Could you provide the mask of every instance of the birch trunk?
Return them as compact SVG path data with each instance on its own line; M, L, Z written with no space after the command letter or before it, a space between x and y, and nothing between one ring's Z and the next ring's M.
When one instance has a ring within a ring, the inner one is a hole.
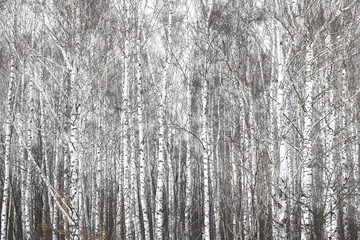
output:
M79 100L79 91L78 87L80 83L79 74L79 70L80 38L80 11L79 7L77 3L72 3L72 11L74 15L74 21L73 25L75 32L74 41L74 52L71 54L67 53L64 57L69 59L72 61L68 63L68 69L70 72L70 102L71 106L70 127L69 156L70 154L70 188L71 212L72 216L77 216L73 222L69 225L69 229L71 237L76 240L80 238L80 233L79 210L81 206L79 206L79 195L81 198L81 191L79 188L79 167L80 163L79 154L79 134L80 122L79 115L80 117ZM80 220L81 222L81 215Z
M54 160L54 165L53 176L54 174L53 181L53 185L56 192L56 197L57 198L53 199L49 196L49 202L51 205L51 209L52 209L51 213L52 231L52 240L58 240L57 229L58 231L58 223L59 219L57 206L56 203L57 199L60 195L59 191L58 178L58 164L60 163L59 159L61 150L60 136L56 136L54 142L56 143L54 146L54 155L55 153Z
M130 12L129 4L124 0L123 5L125 13L125 32L124 55L123 60L124 72L122 86L123 90L122 109L123 109L122 116L123 125L122 138L122 159L123 169L121 169L123 178L123 191L122 195L119 195L118 204L122 201L123 196L125 229L124 228L125 235L125 239L131 239L131 210L132 208L130 200L130 190L131 192L130 183L130 169L131 167L129 161L129 124L129 92L130 70L130 40L131 36L130 23ZM120 233L117 234L121 237ZM119 221L118 224L121 225Z
M26 239L30 239L32 238L31 233L31 219L30 215L31 213L30 208L31 204L30 197L31 191L30 187L31 183L31 166L30 161L31 163L30 155L29 151L31 151L33 142L33 117L34 109L33 86L33 82L31 79L29 82L29 103L28 101L29 115L27 129L27 158L25 164L26 168L25 173L25 190L23 214L24 214L24 238Z
M312 168L312 163L313 159L312 152L312 141L311 137L312 129L312 106L313 98L312 93L314 84L312 63L314 58L313 53L313 47L311 43L306 50L306 56L305 97L304 129L303 132L303 173L302 177L303 185L302 208L302 215L303 223L301 237L302 240L309 240L311 235L312 229L311 199L312 191L311 191L313 175Z
M166 55L166 59L164 65L163 73L163 77L161 83L160 89L159 120L159 144L158 169L157 181L156 194L156 200L155 204L156 212L156 220L155 218L156 226L155 230L156 234L156 240L160 240L164 238L163 231L163 196L164 192L165 160L165 143L164 139L165 129L165 110L166 88L166 84L168 80L169 76L169 64L171 57L171 49L172 41L171 43L172 33L172 8L173 2L170 0L168 4L168 15L167 32Z
M139 159L139 179L140 177L139 184L140 184L139 188L140 206L141 204L142 219L144 226L144 233L143 240L150 240L150 232L148 212L147 201L146 197L147 193L146 188L146 170L145 153L144 138L143 105L143 100L142 96L143 86L143 80L141 68L142 68L141 55L141 30L142 24L140 18L139 12L140 10L138 5L138 13L137 39L136 46L137 50L136 57L137 63L136 67L137 89L137 103L138 131L139 151L138 155Z
M203 146L203 163L202 161L203 169L203 183L204 199L203 203L204 213L204 229L202 239L205 240L210 240L210 208L211 202L210 204L209 181L209 172L208 153L209 149L208 136L208 118L207 114L208 108L208 100L207 102L208 94L208 86L207 79L203 80L202 93L202 136L201 138Z
M70 174L68 174L70 166L70 159L68 155L67 151L64 150L63 155L64 173L65 171L64 178L64 193L68 196L67 199L70 203L71 204L70 188ZM68 233L65 237L66 240L69 240L70 238L70 221L69 221L64 217L62 217L63 221L63 227L65 232ZM70 207L65 209L68 211L71 216L71 211ZM63 202L59 203L62 204L62 203Z
M101 198L103 190L102 184L103 182L103 171L105 164L104 158L106 158L102 155L101 146L102 146L101 142L102 138L99 136L103 136L104 125L104 117L103 119L104 112L102 109L102 102L103 96L100 90L99 95L99 102L97 106L98 115L96 132L97 130L97 141L95 145L96 146L95 151L96 164L95 183L95 190L94 213L94 225L95 237L101 237L103 232L102 233L102 228L103 224L101 222L101 204L102 200ZM100 81L99 84L100 86Z
M285 138L288 133L285 124L285 90L285 61L283 51L282 36L280 22L276 27L276 38L277 60L277 79L278 83L277 92L277 124L279 144L279 172L278 181L277 202L278 209L276 214L277 218L278 238L282 239L286 239L286 225L288 220L286 211L287 207L288 191L288 169L289 165L288 160L288 147Z
M252 238L256 235L257 229L257 221L256 206L257 198L255 194L257 186L256 185L256 177L255 173L257 172L257 159L256 132L256 128L255 113L256 103L254 99L252 99L250 104L249 111L249 123L250 127L249 132L249 147L250 153L249 151L250 156L248 166L248 178L249 190L248 194L249 220L249 226L248 237Z
M190 240L192 235L191 236L191 231L192 213L191 215L192 207L192 177L192 173L193 163L191 151L192 149L192 138L191 134L192 130L191 126L192 120L192 91L193 77L192 62L191 64L193 54L190 48L193 44L190 37L191 32L191 23L196 17L191 14L193 13L189 10L186 19L186 26L187 28L186 32L185 39L187 47L186 58L186 62L185 62L188 66L185 71L184 78L187 79L186 100L186 123L185 127L187 132L186 135L186 147L185 180L185 203L184 230L184 234L185 240ZM195 8L192 4L192 0L187 0L186 4L189 9L194 9Z
M326 167L328 174L325 174L326 178L325 181L329 181L327 192L329 197L326 206L325 212L328 214L325 220L325 225L326 233L328 238L338 238L338 228L337 224L338 216L338 211L337 202L338 202L336 186L336 177L337 173L336 168L336 163L334 149L335 151L334 141L335 135L336 121L336 111L334 107L333 108L334 103L335 91L333 84L333 74L330 67L327 67L325 74L325 88L328 92L326 99L325 106L328 117L325 117L325 151L329 153L326 156ZM332 47L330 34L326 37L326 43L329 50Z
M130 139L130 145L129 143L130 151L130 161L129 168L130 182L130 199L131 209L130 214L131 222L130 235L130 239L140 239L141 237L140 235L139 237L140 228L140 224L138 210L138 195L137 180L136 176L137 174L136 167L137 163L135 161L135 140L134 121L133 116L129 116L130 122L129 120L129 125L130 133L129 131Z
M231 198L232 204L232 212L231 231L234 237L234 239L238 239L238 231L239 233L237 221L238 223L238 220L239 222L237 210L238 212L238 197L239 191L238 180L239 176L241 176L239 173L237 162L235 156L235 148L234 143L230 143L230 152L231 172L231 182L232 200ZM233 136L236 134L232 134L232 138L233 140L234 138Z
M209 165L211 176L211 183L212 183L211 187L213 196L212 195L213 203L213 217L215 225L215 239L218 240L221 238L220 223L220 186L221 168L222 164L221 164L219 147L220 141L222 123L221 118L222 119L220 107L221 101L221 86L219 92L218 109L218 120L219 118L217 138L215 142L213 138L214 134L215 122L213 121L210 126L210 130L209 145L212 145L213 152L210 156L209 161ZM212 120L214 117L214 113L215 99L213 99L211 108ZM227 147L223 146L223 147L224 150ZM223 157L225 157L225 153L224 151ZM223 141L224 146L226 141ZM216 159L215 157L216 154Z
M174 226L175 220L175 214L174 199L175 195L174 191L175 187L174 181L174 177L173 162L175 162L175 152L173 147L169 148L171 149L167 148L167 157L168 155L167 161L168 179L167 177L168 182L167 186L168 186L167 192L168 200L167 198L168 218L168 231L169 233L168 238L170 239L174 239L175 225ZM169 129L169 133L168 138L171 142L175 142L174 138L173 137L174 133L172 129Z
M343 225L343 229L340 229L341 232L343 232L344 238L348 238L349 232L348 206L350 197L349 192L349 173L350 175L349 166L348 149L348 130L347 132L348 123L346 109L346 104L348 103L347 84L347 72L344 66L341 72L342 76L341 89L342 102L341 113L341 123L342 129L340 150L340 154L341 162L340 160L341 168L341 176L342 184L343 188L341 193L345 196L342 201L340 201L342 209L342 213L343 219L342 218Z
M13 122L13 107L12 109L13 101L13 87L15 83L16 74L15 71L15 57L12 49L11 48L10 63L10 76L8 90L6 106L6 114L5 135L5 139L4 170L4 175L3 196L2 200L1 223L1 235L0 240L8 240L9 235L8 232L8 222L9 206L11 187L10 173L11 165L10 156L12 131L11 130Z
M78 137L77 133L78 129L78 125L77 120L78 122L77 105L78 105L75 94L75 79L76 71L74 66L71 73L71 84L72 92L71 98L72 106L70 124L71 129L70 130L70 140L69 144L70 162L70 174L71 172L70 181L70 192L72 211L72 215L77 215L78 213L78 172L78 143L77 141ZM78 222L74 222L74 224L70 226L69 225L71 234L74 239L78 239L79 235Z
M84 120L80 120L78 132L78 139L79 143L77 144L78 156L78 180L77 184L78 200L78 210L79 226L78 224L79 232L79 236L81 240L84 240L87 234L88 234L86 230L87 223L87 219L85 215L84 198L84 156L83 154L84 152L82 148L82 144L84 141ZM83 113L78 114L78 115L80 119L85 119Z
M353 154L354 158L355 170L354 175L355 173L355 184L358 184L356 189L359 193L360 189L360 138L359 140L360 132L360 120L356 119L353 126L353 132L355 135L354 144L353 149L354 147L354 152ZM360 226L360 195L356 195L358 196L355 196L355 213L356 219L355 219L357 227L358 226ZM360 227L358 227L357 232L357 236L360 236ZM360 99L359 96L357 101L358 103ZM356 104L356 103L357 102L353 103Z
M271 61L271 80L269 90L269 121L270 141L268 153L269 154L270 162L272 163L271 168L271 195L273 196L273 200L271 206L271 218L274 216L278 216L277 211L278 211L277 204L278 199L277 198L278 186L277 182L278 176L278 168L277 159L278 155L277 146L278 146L277 139L277 129L278 131L277 122L277 85L275 79L277 80L278 76L276 75L278 67L276 64L278 55L277 48L278 43L277 39L278 27L275 21L272 24L275 30L272 36L273 41L271 54L274 56ZM270 226L271 224L272 236L274 240L279 234L278 229L275 222L271 221Z
M241 190L242 188L242 199L241 214L242 212L241 221L241 236L243 239L247 239L249 235L250 227L249 228L250 222L250 214L249 196L250 192L249 175L249 160L250 155L248 150L250 145L249 142L249 135L247 129L246 116L246 112L245 108L246 104L245 96L241 100L241 112L239 121L242 126L243 134L242 133L241 143L243 151L242 166L243 171L241 179L242 185Z
M167 70L167 64L165 64L165 68L163 70L163 78L161 82L160 91L159 117L159 150L157 170L158 170L157 175L156 197L155 204L155 210L156 214L155 218L156 225L155 230L156 236L156 240L160 240L163 239L163 203L164 181L164 172L165 174L164 163L165 159L164 152L164 141L165 125L164 121L165 115L164 113L166 89L166 82L168 75Z
M209 177L210 173L209 168L209 155L210 147L209 138L208 107L208 82L207 73L210 68L207 56L205 56L205 73L205 77L202 82L203 82L201 97L202 101L202 116L201 114L202 122L202 132L201 139L203 146L203 163L202 161L203 169L203 201L204 223L204 229L202 235L202 240L210 240L210 212L211 208L210 195L210 181ZM209 0L209 8L207 13L205 22L204 26L206 27L206 48L209 49L210 47L210 18L213 10L214 2L213 0Z
M186 179L185 202L185 240L190 240L191 236L191 222L192 214L191 216L192 202L192 160L191 153L192 143L190 134L191 130L191 125L192 117L191 110L192 104L191 106L192 96L192 77L190 73L187 77L188 81L187 86L187 101L186 112L187 116L186 129L187 130L186 137L187 141L186 142Z
M95 191L96 191L94 214L95 214L95 224L94 228L95 232L95 236L100 236L101 234L101 228L100 217L101 213L100 209L101 201L101 192L102 172L103 164L101 153L100 143L99 142L97 143L96 152L97 167L96 172L96 187ZM98 127L98 131L100 134L101 130L101 126Z

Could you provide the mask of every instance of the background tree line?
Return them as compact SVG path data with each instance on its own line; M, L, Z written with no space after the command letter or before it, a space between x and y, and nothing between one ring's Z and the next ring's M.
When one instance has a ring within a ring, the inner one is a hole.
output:
M1 240L16 239L202 239L306 239L358 239L360 235L360 157L359 142L360 120L359 1L351 0L205 0L158 1L96 0L17 0L0 2L0 53L1 143L0 160Z

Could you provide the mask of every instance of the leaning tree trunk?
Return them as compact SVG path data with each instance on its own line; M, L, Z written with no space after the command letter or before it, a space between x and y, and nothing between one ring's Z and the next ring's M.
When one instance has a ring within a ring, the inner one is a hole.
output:
M8 240L8 220L9 204L11 188L10 171L11 166L10 157L10 149L12 133L13 115L12 109L13 103L13 87L15 83L16 74L15 71L15 58L14 53L13 44L11 44L10 67L10 75L6 106L6 114L5 135L5 139L4 170L4 174L3 197L2 201L1 222L1 235L0 240Z

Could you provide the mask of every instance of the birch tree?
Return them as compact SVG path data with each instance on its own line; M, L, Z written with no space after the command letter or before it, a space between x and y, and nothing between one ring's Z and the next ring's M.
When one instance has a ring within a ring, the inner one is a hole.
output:
M172 40L171 42L172 34L171 36L172 28L172 12L173 4L171 0L167 4L167 14L168 20L166 27L166 42L165 49L166 53L163 70L162 69L163 74L162 79L160 84L159 99L160 99L159 104L158 120L159 122L159 151L157 166L157 176L156 199L156 235L156 239L159 240L164 238L163 227L163 216L164 212L163 207L164 183L165 179L165 142L164 138L165 130L165 113L166 87L169 80L169 65L171 57L171 48Z
M13 112L13 88L16 80L15 51L15 47L13 41L10 44L10 61L9 65L10 71L8 91L6 103L6 113L5 136L5 143L4 166L4 180L2 200L1 221L1 240L6 240L9 235L8 230L9 208L10 197L11 189L11 171L10 173L11 167L11 154L10 156L12 134ZM11 37L15 38L15 34ZM14 19L15 22L15 16Z
M136 67L137 87L137 112L138 126L139 134L138 132L139 150L139 168L140 166L139 175L139 195L142 215L142 219L144 226L144 234L143 239L146 240L150 239L150 230L148 213L147 200L146 177L145 147L144 129L143 114L143 98L142 94L143 90L142 62L141 54L142 47L141 49L142 23L140 14L141 12L140 6L141 8L140 1L137 4L137 24L136 53L136 59L137 63Z

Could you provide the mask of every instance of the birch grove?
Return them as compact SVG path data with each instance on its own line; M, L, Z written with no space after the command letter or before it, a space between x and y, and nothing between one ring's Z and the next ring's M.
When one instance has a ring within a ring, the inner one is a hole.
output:
M245 0L147 0L112 0L26 1L0 1L0 100L1 145L0 156L0 240L34 239L71 240L109 239L153 240L205 240L290 239L307 240L360 238L360 31L360 5L358 0L261 0L257 1Z

